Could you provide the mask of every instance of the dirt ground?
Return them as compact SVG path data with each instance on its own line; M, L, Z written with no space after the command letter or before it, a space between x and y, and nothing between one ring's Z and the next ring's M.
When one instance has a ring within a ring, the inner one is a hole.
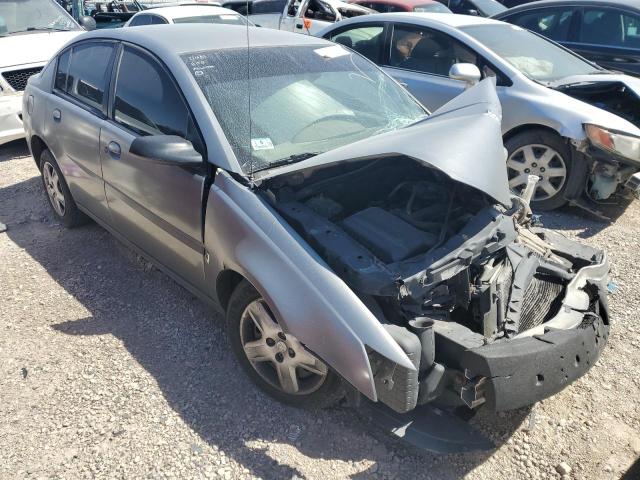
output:
M572 210L542 216L543 223L608 251L617 291L610 296L613 324L609 345L591 372L559 394L530 408L495 416L481 412L471 421L491 437L496 449L481 454L433 455L403 445L344 407L312 413L286 407L261 394L239 370L227 346L220 312L210 311L168 277L132 253L94 223L74 230L63 229L51 216L35 165L23 142L0 147L0 221L8 226L0 241L0 478L283 478L394 478L469 479L560 478L591 479L640 478L638 459L640 452L640 288L640 201L631 204L612 225L600 222Z

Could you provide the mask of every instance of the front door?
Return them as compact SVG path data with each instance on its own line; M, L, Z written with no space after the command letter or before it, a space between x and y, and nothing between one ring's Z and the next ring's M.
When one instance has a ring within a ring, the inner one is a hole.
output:
M465 88L464 82L449 78L448 73L452 65L456 63L478 63L476 54L457 40L441 32L411 25L395 24L391 33L389 57L383 66L385 71L402 84L428 109L433 111L463 92Z
M106 195L114 228L155 260L195 287L204 290L202 220L202 205L206 163L197 168L191 168L159 164L129 153L129 146L138 135L177 135L190 140L204 158L204 145L184 98L171 75L158 61L143 50L130 46L123 46L116 66L114 96L109 116L100 133L100 148Z
M282 17L280 23L280 30L289 31L293 32L295 28L296 22L298 15L300 11L301 4L305 2L305 0L289 0L285 9Z

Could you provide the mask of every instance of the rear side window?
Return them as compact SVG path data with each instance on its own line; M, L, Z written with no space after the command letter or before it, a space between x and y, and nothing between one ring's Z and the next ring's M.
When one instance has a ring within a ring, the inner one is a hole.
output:
M126 46L121 59L116 83L114 109L114 117L115 121L140 135L176 135L191 141L196 149L202 153L202 144L189 111L176 85L159 63L144 53Z
M142 14L144 15L137 15L133 18L132 18L130 24L129 22L129 27L148 25L151 24L152 18L150 15L146 15Z
M151 23L152 25L156 25L167 24L168 22L163 18L156 15L152 15L154 16L151 16Z
M581 42L595 45L599 45L640 49L640 16L630 13L623 12L618 10L605 8L585 8L583 12L580 39Z
M114 49L112 43L92 42L78 45L63 53L59 58L55 81L55 88L68 94L87 106L101 110L104 100L110 74L110 67Z
M69 62L71 54L71 50L66 50L58 59L58 60L54 84L54 88L62 91L66 92L67 88L68 71L69 67Z

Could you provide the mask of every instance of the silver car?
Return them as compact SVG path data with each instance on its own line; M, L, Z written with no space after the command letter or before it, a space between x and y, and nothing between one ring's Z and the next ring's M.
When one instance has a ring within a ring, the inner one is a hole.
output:
M390 13L362 19L350 19L323 30L319 35L350 47L376 63L403 85L429 109L436 109L463 91L469 83L481 77L495 77L503 112L503 138L507 148L510 186L516 191L523 189L529 173L541 177L533 201L534 207L544 210L556 208L570 201L594 212L599 210L597 204L615 195L638 196L640 181L640 79L604 70L543 37L513 25L480 17L423 13ZM458 66L450 77L451 66L462 63L476 65L477 69L465 72Z
M417 101L367 59L322 39L266 29L207 25L167 25L85 33L65 48L26 86L23 114L28 142L56 218L70 228L91 217L207 302L218 302L226 312L230 345L247 374L270 395L290 404L320 406L338 402L350 390L404 413L453 391L458 403L504 410L529 404L559 391L594 365L610 331L605 289L608 270L606 254L534 225L528 202L536 182L533 176L522 199L509 193L500 126L500 108L492 81L483 81L430 116Z

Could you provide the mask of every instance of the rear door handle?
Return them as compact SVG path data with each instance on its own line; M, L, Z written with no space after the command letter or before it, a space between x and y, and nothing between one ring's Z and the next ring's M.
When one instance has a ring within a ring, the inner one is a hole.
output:
M300 29L304 28L303 27L303 25L301 24L297 24L296 23L295 28Z
M61 111L58 109L54 109L53 112L53 119L56 121L60 121L61 119Z
M119 158L121 154L121 148L119 144L113 141L110 141L106 147L105 145L105 153L109 153L112 157Z

